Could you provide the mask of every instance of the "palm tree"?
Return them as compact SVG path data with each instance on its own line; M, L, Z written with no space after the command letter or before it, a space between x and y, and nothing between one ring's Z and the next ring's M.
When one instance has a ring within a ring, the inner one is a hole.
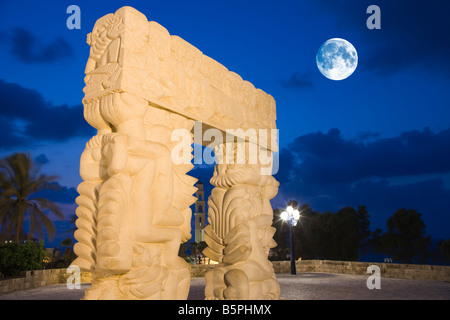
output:
M75 224L77 219L78 219L77 215L76 214L72 214L74 215L71 215L68 219L70 222L72 226L72 227L66 230L66 233L73 234L77 229L76 224Z
M70 264L74 259L74 253L72 247L72 240L71 238L67 238L61 242L61 246L63 246L64 250L63 255L63 259L65 262Z
M29 223L28 239L31 239L36 232L42 240L44 228L47 232L49 239L53 237L55 230L54 225L47 215L48 212L53 212L58 217L62 219L63 215L57 205L47 199L39 197L32 197L38 192L47 189L57 189L55 182L57 177L40 174L40 165L34 163L29 154L21 153L17 153L0 160L0 224L1 228L0 233L0 239L7 240L12 238L17 244L25 235L24 223L28 217Z
M191 251L191 256L194 257L195 261L197 261L197 258L201 258L203 256L202 252L207 246L206 242L205 241L202 241L198 242L191 242L189 245L189 247ZM195 264L197 264L196 262Z
M61 246L63 246L64 250L64 251L69 247L72 245L72 239L70 238L68 238L66 239L61 242Z

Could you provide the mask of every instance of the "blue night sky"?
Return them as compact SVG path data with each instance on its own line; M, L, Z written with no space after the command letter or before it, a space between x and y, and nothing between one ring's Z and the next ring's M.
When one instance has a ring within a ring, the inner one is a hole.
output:
M388 218L401 207L415 209L421 213L426 226L426 233L434 239L450 238L450 25L448 21L450 2L441 0L409 1L318 0L312 1L264 0L118 1L22 1L0 0L0 157L20 151L28 151L41 163L43 172L59 175L61 191L47 195L62 206L67 218L75 213L76 186L82 181L78 174L79 160L85 144L94 131L84 120L82 107L84 70L89 53L86 37L97 19L126 5L133 7L198 48L203 52L274 97L277 103L277 125L280 137L279 170L275 176L280 183L279 194L272 200L273 208L281 208L291 199L311 205L314 210L335 212L344 206L366 205L371 217L371 229L384 228ZM335 81L325 78L317 69L315 57L320 46L329 38L343 38L351 42L358 52L359 63L355 72L345 80ZM381 30L370 30L366 27L367 7L376 3L381 9ZM81 8L81 30L68 30L66 8L73 3ZM54 220L59 233L51 244L55 245L72 234L63 232L71 226L67 221ZM207 183L212 169L198 167L190 173Z

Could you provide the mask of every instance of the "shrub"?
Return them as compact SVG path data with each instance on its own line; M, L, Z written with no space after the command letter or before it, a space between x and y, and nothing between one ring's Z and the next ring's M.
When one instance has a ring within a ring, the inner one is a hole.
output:
M45 256L45 251L42 243L27 242L23 244L12 243L0 244L0 272L5 276L17 276L20 272L30 270L42 269L43 264L43 260Z

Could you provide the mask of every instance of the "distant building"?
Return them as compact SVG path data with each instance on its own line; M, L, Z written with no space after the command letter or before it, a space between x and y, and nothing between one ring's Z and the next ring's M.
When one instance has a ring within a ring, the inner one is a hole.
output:
M203 183L200 181L197 182L197 187L198 189L196 193L196 197L198 198L195 204L195 228L194 241L198 243L202 241L203 241L203 230L206 225L206 213L204 193L203 187Z
M63 251L56 248L45 248L46 255L45 256L45 262L47 263L56 262L63 259Z

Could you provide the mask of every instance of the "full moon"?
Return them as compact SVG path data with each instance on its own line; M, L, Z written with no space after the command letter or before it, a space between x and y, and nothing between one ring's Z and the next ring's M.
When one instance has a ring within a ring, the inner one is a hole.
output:
M345 39L333 38L334 39L327 40L319 49L316 56L316 61L318 68L323 75L329 79L334 80L343 80L350 76L356 69L358 62L357 52L353 45Z

